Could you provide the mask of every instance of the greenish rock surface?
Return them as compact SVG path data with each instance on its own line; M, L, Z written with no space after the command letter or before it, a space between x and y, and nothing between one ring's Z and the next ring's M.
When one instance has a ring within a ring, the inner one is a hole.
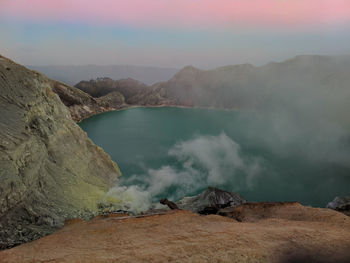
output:
M71 87L59 84L36 72L27 69L0 55L0 206L0 249L8 248L40 237L53 232L64 224L65 219L77 217L87 217L97 213L98 209L97 204L111 186L115 184L120 173L119 168L102 149L94 144L72 119L70 112L53 90L60 88L71 92L71 96L66 97L65 103L71 99L72 104L78 104L76 100L79 96L93 102L89 97ZM55 83L63 87L54 87ZM61 91L60 98L64 95Z

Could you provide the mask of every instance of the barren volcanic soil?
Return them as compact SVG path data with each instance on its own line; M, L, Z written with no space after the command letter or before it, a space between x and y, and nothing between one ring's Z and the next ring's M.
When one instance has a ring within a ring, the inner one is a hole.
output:
M30 243L0 252L0 262L349 262L350 234L350 218L340 213L327 209L304 207L297 203L293 203L275 207L255 206L246 205L238 210L243 221L239 222L233 219L216 215L203 216L186 211L172 211L162 214L139 217L99 217L87 222L76 220L66 224L64 228L51 235ZM261 216L254 215L253 210L257 211Z

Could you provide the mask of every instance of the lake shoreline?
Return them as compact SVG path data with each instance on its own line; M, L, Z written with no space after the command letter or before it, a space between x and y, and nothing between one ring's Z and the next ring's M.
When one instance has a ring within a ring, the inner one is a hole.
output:
M228 108L220 108L204 106L195 106L183 105L165 104L162 104L158 105L126 105L119 108L109 108L102 112L100 112L90 115L85 118L82 118L75 122L80 123L85 120L98 115L110 112L114 112L132 109L137 108L170 108L191 109L205 109L210 110L231 111L253 111L248 109Z

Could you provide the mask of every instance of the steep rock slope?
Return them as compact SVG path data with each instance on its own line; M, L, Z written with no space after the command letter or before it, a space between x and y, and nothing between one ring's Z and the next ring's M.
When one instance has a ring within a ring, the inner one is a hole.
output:
M88 94L76 88L69 86L57 81L51 80L49 82L52 89L56 94L58 94L61 100L68 108L74 121L78 122L93 115L101 113L107 111L113 110L113 106L108 99L104 100L102 99L98 100L94 98Z
M119 168L102 149L94 145L84 132L73 121L68 110L52 90L52 81L40 74L29 70L5 58L0 55L0 202L0 248L9 247L32 240L52 232L63 225L65 219L71 217L82 216L96 212L98 203L110 186L114 184L120 174Z

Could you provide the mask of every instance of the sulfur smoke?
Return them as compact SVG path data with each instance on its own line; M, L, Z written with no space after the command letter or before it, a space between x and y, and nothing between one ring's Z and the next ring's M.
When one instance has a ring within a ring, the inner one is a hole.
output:
M218 186L235 182L236 188L231 190L239 190L240 187L246 187L250 188L254 187L254 180L261 172L263 168L263 159L256 157L246 157L242 155L241 149L240 145L230 138L224 132L217 136L205 136L201 135L187 141L179 141L168 151L168 155L175 158L178 165L169 165L163 166L157 169L148 169L147 175L135 175L126 180L120 182L119 185L111 189L105 198L105 201L109 200L119 209L137 212L145 211L152 206L152 202L157 202L164 192L167 191L171 193L168 197L173 200L177 200L189 194L203 189L209 185L214 186ZM136 186L139 182L139 178L143 178L142 187ZM122 184L132 185L130 186L119 186Z

